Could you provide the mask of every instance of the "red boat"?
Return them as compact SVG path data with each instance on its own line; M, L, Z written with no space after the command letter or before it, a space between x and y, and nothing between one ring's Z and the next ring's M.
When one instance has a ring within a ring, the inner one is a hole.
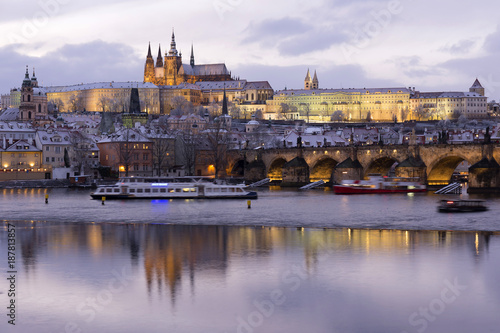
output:
M334 185L333 187L336 194L367 194L390 193L413 193L426 192L426 185L420 183L418 178L392 177L385 177L378 175L370 175L367 180L348 180L342 181L340 185Z

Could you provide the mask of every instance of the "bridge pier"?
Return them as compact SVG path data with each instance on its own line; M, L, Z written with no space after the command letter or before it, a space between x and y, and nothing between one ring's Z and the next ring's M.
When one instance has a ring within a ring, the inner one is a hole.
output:
M500 166L495 159L485 157L480 161L469 168L469 182L468 193L500 193Z
M281 186L303 186L309 184L310 180L309 173L309 167L307 163L303 158L299 156L284 164L282 172L282 181Z
M342 162L336 165L332 174L332 178L331 180L332 184L339 184L343 180L359 180L363 179L363 167L358 160L354 160L350 157Z
M398 164L395 169L395 173L396 177L406 177L419 178L422 183L427 183L427 167L418 155L417 157L410 156L405 160Z

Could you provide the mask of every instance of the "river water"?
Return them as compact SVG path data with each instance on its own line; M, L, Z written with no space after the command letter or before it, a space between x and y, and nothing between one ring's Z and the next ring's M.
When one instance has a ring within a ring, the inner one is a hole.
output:
M0 276L7 276L7 227L14 224L16 233L16 327L8 324L7 312L9 281L0 279L0 332L337 332L499 332L500 322L500 265L500 199L488 198L490 211L465 214L443 214L436 211L437 201L443 197L431 194L338 196L326 191L262 190L248 209L246 200L124 201L108 201L102 206L100 201L89 200L89 192L64 189L6 189L0 191L1 228L0 233ZM44 201L45 194L49 194L48 205Z

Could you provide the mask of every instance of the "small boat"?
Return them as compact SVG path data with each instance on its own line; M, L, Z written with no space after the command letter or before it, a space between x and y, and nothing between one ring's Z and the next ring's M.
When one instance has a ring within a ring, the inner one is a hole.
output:
M418 178L400 177L389 177L378 175L369 175L368 180L344 180L338 185L334 185L333 188L336 194L361 194L396 193L417 193L426 191L426 185L420 183Z
M257 193L247 191L244 184L220 184L207 177L184 177L168 178L146 177L125 177L120 179L115 185L102 185L98 186L95 192L91 193L92 199L131 199L196 199L200 198L207 199L232 199L234 198L257 199Z
M440 212L470 212L485 211L489 209L485 204L485 200L461 199L456 200L441 200L437 210Z

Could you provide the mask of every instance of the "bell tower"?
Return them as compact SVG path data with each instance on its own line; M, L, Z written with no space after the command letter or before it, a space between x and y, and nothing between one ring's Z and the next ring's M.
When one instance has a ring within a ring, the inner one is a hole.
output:
M149 43L148 49L148 53L145 65L144 74L144 82L148 82L155 83L155 76L154 61L151 52L151 48Z
M171 40L170 49L166 55L164 64L165 68L165 76L166 80L165 85L176 85L180 83L178 79L178 72L182 64L182 59L178 52L176 48L175 35L173 30L172 33L172 38Z

